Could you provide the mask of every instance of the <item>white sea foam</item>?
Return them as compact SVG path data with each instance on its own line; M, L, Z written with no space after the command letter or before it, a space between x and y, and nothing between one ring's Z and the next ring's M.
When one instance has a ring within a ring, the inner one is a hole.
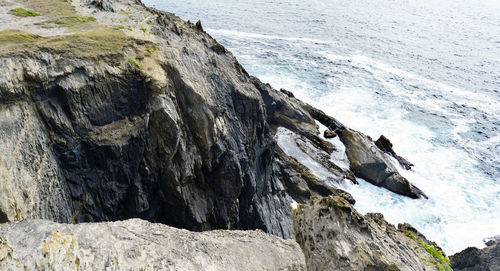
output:
M313 43L320 44L329 44L333 42L323 40L307 38L295 37L286 37L282 36L272 35L253 33L238 31L223 29L206 29L207 32L213 35L220 35L225 36L255 39L260 39L292 41L297 41Z

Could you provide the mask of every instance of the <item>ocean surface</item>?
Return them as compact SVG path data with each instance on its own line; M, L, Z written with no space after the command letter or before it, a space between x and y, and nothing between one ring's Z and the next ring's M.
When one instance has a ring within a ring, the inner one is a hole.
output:
M408 222L440 245L449 255L470 246L484 247L482 239L500 234L500 1L496 0L397 0L336 0L324 1L302 0L213 0L209 1L179 0L142 0L147 5L172 12L184 19L194 22L201 18L204 29L234 54L249 73L274 86L292 91L297 97L323 110L348 126L376 138L383 134L393 142L395 151L416 165L413 170L400 172L429 196L429 200L412 200L373 186L361 180L359 186L344 187L358 200L355 206L360 212L380 212L392 223Z

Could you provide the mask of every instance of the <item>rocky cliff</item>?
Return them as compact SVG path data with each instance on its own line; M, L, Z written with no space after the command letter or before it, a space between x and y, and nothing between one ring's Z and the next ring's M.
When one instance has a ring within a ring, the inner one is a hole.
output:
M411 238L417 232L397 230L378 215L362 216L353 209L353 197L336 186L343 182L357 183L357 177L411 198L425 198L425 194L400 175L389 156L393 156L407 169L412 164L394 153L389 140L384 137L376 141L295 98L286 90L276 90L247 73L234 56L204 31L201 23L184 22L172 14L146 7L138 0L0 0L0 185L0 223L29 219L45 219L62 223L103 222L137 218L194 231L221 229L260 230L286 239L295 237L302 247L311 270L342 266L346 270L365 268L409 268L413 270L428 270L421 257L432 261L425 252L425 245ZM303 261L293 241L286 242L260 233L247 233L253 254L247 258L238 250L224 256L222 250L235 250L229 239L240 240L247 238L244 232L197 234L136 220L117 223L82 224L74 226L38 220L29 220L21 223L8 223L0 226L2 240L2 263L17 266L25 264L77 264L76 254L81 267L86 260L96 259L94 269L114 263L114 257L121 259L122 266L133 269L153 257L153 262L176 269L180 266L175 260L164 262L160 258L178 257L183 252L198 260L186 261L195 269L220 257L222 265L213 265L216 270L235 264L230 258L235 257L244 262L243 270L252 259L263 257L263 265L254 265L258 269L302 269ZM59 248L56 261L47 262L40 239L51 245L51 237ZM148 246L155 239L153 229L167 234L144 252L132 251L134 246ZM292 228L291 200L307 204L297 210ZM131 243L122 245L125 250L111 255L113 245L128 239ZM116 230L117 234L102 240L102 247L93 246L102 239L92 233L106 235ZM151 250L173 250L178 246L183 248L176 254L162 254ZM319 255L338 258L332 263L322 263ZM259 242L269 244L270 254L255 246ZM321 204L331 202L327 207L318 207L316 196L325 196ZM211 249L200 252L190 250L204 244ZM297 154L304 155L314 168L307 167ZM179 235L179 243L167 244L175 235ZM194 238L207 239L203 244L189 241ZM229 241L220 248L217 239ZM366 246L356 247L358 241L368 242ZM140 262L133 263L136 252ZM24 238L21 232L31 230Z

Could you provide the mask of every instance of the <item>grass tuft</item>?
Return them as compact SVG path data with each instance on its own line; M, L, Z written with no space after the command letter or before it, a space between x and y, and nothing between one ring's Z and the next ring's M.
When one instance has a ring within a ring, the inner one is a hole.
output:
M141 67L139 63L137 63L137 61L131 58L128 59L130 64L138 68L139 69L141 69Z
M445 257L441 250L438 249L432 245L426 243L421 240L418 240L419 243L421 247L425 250L434 258L434 262L436 265L439 271L451 271L450 265L450 261L448 257Z
M68 17L61 19L56 20L55 23L57 24L72 25L82 23L92 22L96 21L95 17L91 16L87 17L81 16L71 16L73 17Z
M40 13L33 11L22 8L14 8L16 9L11 9L9 13L14 15L16 16L23 17L27 17L40 16Z

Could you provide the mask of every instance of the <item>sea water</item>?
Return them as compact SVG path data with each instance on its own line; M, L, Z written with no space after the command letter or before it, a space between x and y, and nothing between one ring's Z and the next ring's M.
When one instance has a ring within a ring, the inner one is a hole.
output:
M301 99L323 110L348 126L376 138L383 134L393 142L395 151L416 165L412 171L400 170L402 174L429 196L428 200L412 200L371 185L361 180L359 185L345 187L357 200L355 207L361 212L380 212L392 223L408 222L440 245L450 254L471 246L483 247L483 238L500 234L500 1L494 0L334 0L324 1L302 0L213 0L209 1L179 0L142 0L147 5L175 13L182 18L194 22L201 18L204 29L230 50L250 73L275 87L288 89Z

